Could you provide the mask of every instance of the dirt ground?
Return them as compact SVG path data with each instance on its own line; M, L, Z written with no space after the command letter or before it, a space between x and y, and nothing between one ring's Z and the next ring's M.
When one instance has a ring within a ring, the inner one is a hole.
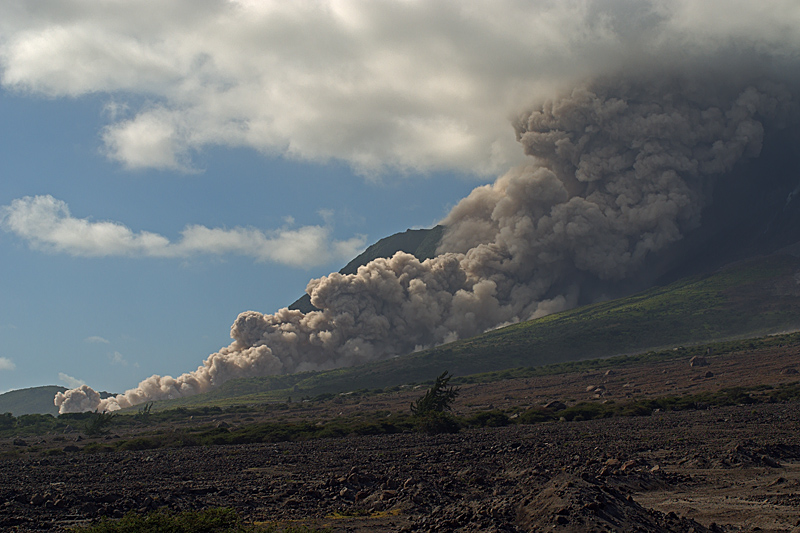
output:
M415 433L340 438L291 443L203 447L89 454L78 451L50 456L31 453L0 461L0 529L4 531L57 531L103 516L118 517L131 510L142 512L164 506L178 511L229 505L251 522L309 525L349 531L800 531L800 403L778 403L724 407L697 411L659 412L649 416L464 430L454 435L427 436ZM684 359L604 370L463 386L456 408L461 415L489 408L506 409L560 401L605 401L711 391L726 387L798 382L800 355L798 346L708 356L706 366L692 366ZM404 410L422 391L408 390L356 400L346 398L292 409L293 416L318 418L369 410ZM57 444L81 447L92 440L53 435L42 437L41 448ZM240 425L242 413L218 418ZM1 442L0 451L15 446L12 442Z

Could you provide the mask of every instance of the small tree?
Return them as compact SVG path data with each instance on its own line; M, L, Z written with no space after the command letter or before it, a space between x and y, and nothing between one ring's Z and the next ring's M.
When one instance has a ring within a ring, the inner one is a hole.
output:
M417 430L428 434L447 433L457 433L460 429L460 423L455 417L448 413L452 408L452 404L459 393L459 387L448 387L448 383L452 376L446 371L436 379L434 384L423 397L412 403L411 408Z
M411 405L412 415L419 416L434 412L441 413L452 409L452 403L458 395L460 389L457 387L447 387L448 383L452 376L448 375L448 371L444 371L436 380L434 384L426 393L423 397L419 399Z
M101 435L108 432L108 428L115 416L115 414L108 412L98 412L96 411L91 419L87 423L84 432L87 436Z
M139 408L138 412L134 415L133 419L140 422L147 423L150 419L151 410L154 402L148 402L143 407Z

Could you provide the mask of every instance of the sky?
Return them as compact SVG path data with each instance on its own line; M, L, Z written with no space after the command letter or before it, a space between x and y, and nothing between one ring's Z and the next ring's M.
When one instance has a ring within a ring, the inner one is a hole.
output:
M657 49L665 60L742 42L773 55L796 57L800 42L800 8L795 0L709 0L411 1L83 0L5 1L0 5L0 253L3 275L0 285L0 391L50 384L120 392L154 373L176 375L196 367L209 354L230 343L230 325L242 311L273 312L300 297L309 280L339 269L368 245L397 231L434 225L476 186L488 183L525 159L511 121L571 82L637 60L642 49Z

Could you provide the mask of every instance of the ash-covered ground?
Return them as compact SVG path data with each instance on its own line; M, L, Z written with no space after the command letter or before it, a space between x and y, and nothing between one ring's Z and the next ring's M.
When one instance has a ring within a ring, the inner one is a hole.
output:
M462 430L459 434L429 436L417 433L324 439L301 442L178 448L88 454L80 449L93 439L70 434L27 438L26 446L4 441L2 450L23 450L0 461L0 528L7 531L57 531L104 516L119 517L130 510L141 512L166 507L175 510L194 510L221 506L234 508L249 522L306 525L348 531L800 531L800 410L797 403L761 403L639 416ZM464 386L456 408L462 415L489 406L535 405L554 399L572 402L591 398L595 401L711 391L730 385L796 383L795 369L800 361L796 346L708 356L708 366L694 367L682 359L616 368L611 372L586 372ZM422 392L409 391L356 401L297 408L294 415L317 417L362 409L408 409L408 401ZM218 416L220 424L233 426L246 423L243 413ZM61 446L70 451L53 455L35 451ZM99 437L109 443L123 437ZM601 383L604 397L594 398Z

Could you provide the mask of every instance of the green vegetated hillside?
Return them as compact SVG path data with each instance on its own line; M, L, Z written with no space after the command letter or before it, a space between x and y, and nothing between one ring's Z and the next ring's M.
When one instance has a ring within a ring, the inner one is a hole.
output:
M157 408L195 405L248 403L347 391L388 387L402 384L428 381L445 370L459 376L523 367L531 367L661 349L681 345L700 344L728 339L753 337L796 329L800 324L800 259L787 255L776 255L741 262L724 268L711 275L687 278L663 287L656 287L629 297L595 304L498 329L479 336L428 350L362 366L324 372L234 380L207 394L157 404Z
M19 416L33 414L51 415L55 416L59 413L54 403L54 398L57 393L66 391L67 387L50 385L46 386L33 387L9 391L0 395L0 414L10 413L14 416ZM101 398L106 398L115 394L105 391L97 391Z
M66 387L56 386L42 386L10 391L0 395L0 413L10 413L15 416L19 416L27 414L47 414L58 415L58 410L54 404L54 398L57 393L66 391Z
M362 253L352 260L339 271L340 274L353 274L357 272L358 268L377 258L389 258L399 251L409 253L421 260L429 259L435 256L436 249L441 238L444 228L443 226L436 226L430 229L408 230L382 239L370 246ZM297 309L305 313L312 311L316 309L311 303L309 294L305 294L289 306L290 309Z

